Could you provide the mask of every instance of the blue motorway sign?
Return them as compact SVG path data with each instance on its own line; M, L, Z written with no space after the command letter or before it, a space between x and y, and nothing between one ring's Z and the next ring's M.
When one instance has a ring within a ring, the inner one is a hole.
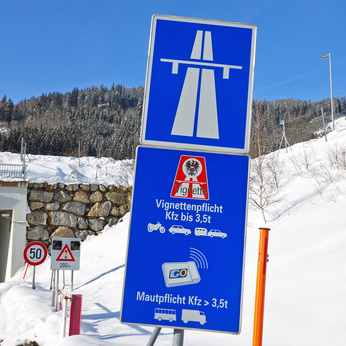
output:
M247 153L249 149L249 142L255 53L256 29L255 25L168 16L153 16L151 34L143 110L141 143L147 145L235 153Z
M240 325L247 204L249 157L216 153L187 151L146 147L139 147L137 153L135 182L133 198L121 316L121 321L125 323L185 329L200 329L233 333L240 333Z

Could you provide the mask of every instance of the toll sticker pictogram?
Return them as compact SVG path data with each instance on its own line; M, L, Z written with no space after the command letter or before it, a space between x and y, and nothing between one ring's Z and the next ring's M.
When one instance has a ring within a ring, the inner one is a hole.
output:
M66 244L60 253L56 260L57 261L75 261L75 260L67 244Z
M182 155L179 162L175 178L170 196L173 197L195 199L209 200L208 181L207 182L206 162L205 157L192 156Z

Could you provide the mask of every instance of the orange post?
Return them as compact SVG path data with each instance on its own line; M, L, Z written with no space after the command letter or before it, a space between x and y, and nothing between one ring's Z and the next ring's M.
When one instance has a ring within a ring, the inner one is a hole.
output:
M269 228L260 228L259 251L257 271L256 293L255 304L254 320L253 337L253 346L262 346L263 328L264 311L265 291L266 273L268 258L268 248Z
M27 263L26 262L26 266L24 274L22 280L24 280L28 269L29 264Z

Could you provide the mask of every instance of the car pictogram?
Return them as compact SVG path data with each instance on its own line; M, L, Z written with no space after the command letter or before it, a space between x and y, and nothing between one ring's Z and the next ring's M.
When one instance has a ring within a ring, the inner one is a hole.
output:
M173 234L177 233L181 233L187 235L191 234L191 230L189 229L187 229L180 225L173 225L173 226L169 228L169 232L171 232Z
M227 234L216 229L212 229L208 232L208 236L211 237L219 237L223 238L227 237Z

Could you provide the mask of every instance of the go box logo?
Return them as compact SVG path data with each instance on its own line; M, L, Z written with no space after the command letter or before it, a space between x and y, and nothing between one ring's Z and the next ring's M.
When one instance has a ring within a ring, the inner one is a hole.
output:
M162 269L166 287L180 286L183 285L195 284L200 281L200 277L195 261L189 261L187 262L167 262L162 265Z
M169 278L172 279L183 278L187 276L188 272L188 268L183 268L181 269L174 269L169 272Z

